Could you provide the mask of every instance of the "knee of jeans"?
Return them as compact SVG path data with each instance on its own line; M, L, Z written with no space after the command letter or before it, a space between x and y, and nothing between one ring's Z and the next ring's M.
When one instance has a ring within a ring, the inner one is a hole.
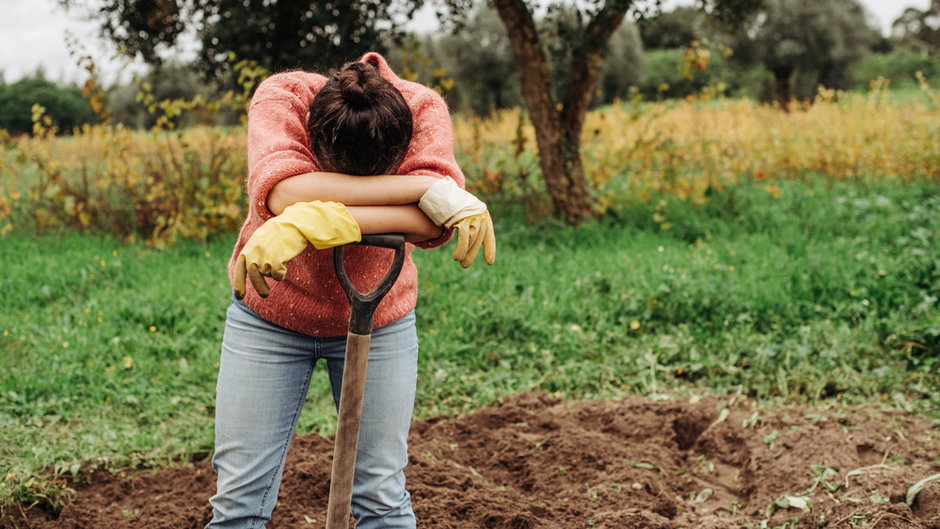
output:
M217 493L209 499L214 511L214 518L218 521L225 521L242 517L250 511L248 504L240 498L236 496L224 493Z
M245 501L245 498L236 494L218 493L210 498L213 514L212 520L205 528L210 529L219 529L231 527L240 527L263 528L270 519L264 512L259 512L258 508L250 502Z
M385 519L401 517L408 518L413 518L413 511L410 499L410 494L401 486L389 487L366 490L358 493L354 491L352 502L352 513L357 520L370 519L374 518Z

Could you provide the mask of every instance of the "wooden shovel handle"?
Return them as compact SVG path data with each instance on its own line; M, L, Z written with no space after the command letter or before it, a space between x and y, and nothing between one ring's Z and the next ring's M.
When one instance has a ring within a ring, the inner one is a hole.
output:
M356 456L372 329L374 311L381 300L396 281L403 264L405 252L404 236L396 234L386 235L365 235L359 244L389 248L395 251L392 263L386 275L375 288L366 293L359 292L349 279L344 266L342 245L334 249L334 269L351 305L351 309L338 414L338 422L335 442L326 525L326 529L348 529Z
M349 332L347 336L347 342L333 459L328 504L326 529L347 529L349 524L357 448L369 350L371 341L371 334L362 335Z

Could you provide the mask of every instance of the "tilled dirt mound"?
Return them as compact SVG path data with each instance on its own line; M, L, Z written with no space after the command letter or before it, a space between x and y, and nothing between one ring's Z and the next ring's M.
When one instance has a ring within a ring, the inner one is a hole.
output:
M450 529L687 528L776 527L809 528L940 528L940 479L928 481L909 506L906 501L910 486L940 472L940 433L914 417L865 409L809 409L801 406L759 411L751 404L712 400L678 403L634 398L612 401L563 402L543 395L522 394L499 405L460 416L446 416L415 423L411 438L411 463L406 473L420 527ZM0 526L4 529L202 528L211 516L207 500L214 490L214 476L207 461L119 479L100 472L85 484L75 485L75 501L56 515L35 506L6 506ZM293 443L270 529L318 527L324 526L332 443L316 434L297 437Z

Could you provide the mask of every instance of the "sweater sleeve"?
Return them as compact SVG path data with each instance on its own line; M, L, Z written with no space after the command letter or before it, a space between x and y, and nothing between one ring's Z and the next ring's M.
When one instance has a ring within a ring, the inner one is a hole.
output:
M451 119L446 103L438 93L429 88L419 85L414 85L416 91L415 98L411 106L414 118L414 135L407 154L399 169L399 174L417 174L433 176L439 178L451 177L462 189L465 185L465 178L454 156L454 136ZM445 229L441 236L415 245L421 248L433 248L445 244L453 236L453 230Z
M309 144L306 123L310 105L315 95L327 80L318 74L297 71L274 74L260 84L253 97L248 112L248 131L247 136L249 213L257 215L264 221L274 216L267 207L268 194L277 183L286 178L318 170L317 165Z

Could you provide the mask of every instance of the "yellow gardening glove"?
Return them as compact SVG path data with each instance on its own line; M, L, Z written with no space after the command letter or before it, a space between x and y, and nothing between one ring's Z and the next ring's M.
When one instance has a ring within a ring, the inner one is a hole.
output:
M458 243L452 255L455 260L459 261L462 267L467 268L473 263L481 247L483 248L485 262L489 265L495 264L496 244L494 226L488 210L481 213L460 219L454 226L458 231Z
M491 266L495 261L496 244L493 224L486 205L472 194L461 188L453 179L445 178L434 183L424 194L419 201L419 208L437 225L447 228L456 228L459 233L458 244L453 253L453 258L466 268L472 264L479 250L483 246L485 262Z
M313 201L294 204L288 207L279 215L268 220L253 233L237 258L233 281L233 289L237 299L243 299L246 293L246 276L261 297L267 297L271 291L262 276L268 276L278 281L283 280L286 274L286 263L303 251L309 242L318 250L360 241L361 235L359 226L342 203Z

